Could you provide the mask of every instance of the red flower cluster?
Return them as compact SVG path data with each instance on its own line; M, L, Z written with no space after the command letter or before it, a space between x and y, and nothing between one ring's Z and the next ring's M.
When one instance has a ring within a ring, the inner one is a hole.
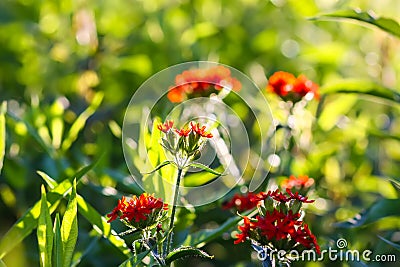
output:
M206 131L206 126L202 126L201 127L199 123L190 122L190 128L184 127L180 129L175 129L175 131L179 136L183 137L187 137L190 133L192 131L198 135L199 136L207 138L212 138L213 136L211 133ZM157 127L162 132L166 133L171 129L172 129L174 123L172 120L168 120L163 124L158 124Z
M290 176L290 177L284 180L280 183L280 186L283 188L291 189L293 188L298 189L307 188L311 187L314 183L314 179L312 178L310 178L306 175L304 175L296 177L293 175Z
M283 100L288 101L296 102L300 100L308 94L317 99L320 97L318 92L319 86L305 76L301 75L296 78L293 74L287 72L279 71L276 72L269 78L267 88L268 91L273 92L282 98Z
M148 193L144 193L138 197L134 195L129 201L123 196L121 200L118 200L118 204L111 213L107 214L109 218L108 222L112 222L118 218L122 220L126 220L134 226L138 225L135 223L146 222L146 225L150 225L154 223L160 212L160 211L168 209L168 205L163 203L163 202L160 198L156 198L152 195L146 194Z
M311 233L307 224L299 220L301 214L290 211L287 214L274 208L273 212L268 212L263 216L256 216L256 219L251 220L249 217L243 217L243 225L238 227L239 231L242 232L236 235L237 240L234 241L235 245L243 242L248 238L250 238L262 245L267 245L268 243L272 243L276 249L282 249L282 240L287 240L287 243L292 243L293 247L299 244L306 248L306 249L315 248L318 254L320 254L320 249L315 236Z
M243 195L235 194L232 199L224 203L223 202L222 208L225 209L234 209L239 212L250 210L256 207L258 203L258 201L254 201L256 198L256 194L255 194L251 192L246 193L248 194Z
M202 96L208 96L212 93L216 92L224 87L228 87L235 91L241 90L241 83L235 78L231 77L231 73L229 69L223 66L217 66L207 69L199 69L187 70L176 76L175 81L175 86L170 88L167 96L170 101L174 103L178 103L183 101L186 97L190 98Z

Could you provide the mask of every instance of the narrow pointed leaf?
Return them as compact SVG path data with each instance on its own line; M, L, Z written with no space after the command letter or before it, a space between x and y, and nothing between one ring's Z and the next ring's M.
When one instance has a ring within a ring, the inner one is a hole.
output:
M352 93L369 95L377 97L398 103L400 103L400 93L392 89L383 86L377 83L370 81L366 80L346 79L345 80L341 80L334 83L325 85L320 90L323 95L327 95L341 93Z
M103 92L98 92L94 97L92 102L89 106L85 111L81 113L72 125L67 135L62 144L62 150L67 150L73 143L78 137L78 135L84 127L88 118L97 110L103 100L104 94Z
M63 267L70 267L78 235L77 209L76 188L76 180L74 180L72 190L67 207L66 211L63 217L61 227L61 235L63 246Z
M223 175L223 174L216 171L200 163L198 163L194 162L189 165L191 167L199 168L203 170L212 174L218 175L219 176Z
M28 209L24 215L14 224L2 238L0 241L0 259L2 258L9 252L19 243L26 237L37 227L39 214L40 214L40 202L38 200L32 208ZM56 186L54 189L47 193L47 200L51 205L49 209L51 215L54 211L58 205L60 200L70 192L72 184L70 179L66 179ZM71 177L76 177L77 181L81 179L84 175L97 165L98 160L93 163L85 167L80 170L74 175Z
M42 192L41 203L40 214L38 220L37 236L38 240L40 266L46 267L47 266L51 266L52 251L53 245L53 233L51 217L49 212L46 194L44 186L42 184Z
M5 152L6 138L5 121L6 103L8 102L3 102L1 106L0 107L0 175L3 165L4 158Z
M341 10L330 13L320 15L310 19L313 20L340 19L349 19L362 22L368 24L375 26L395 36L400 38L400 26L398 22L392 19L383 17L379 17L369 12L366 12L353 9L348 9L346 10Z
M144 173L142 174L151 174L161 169L161 168L170 164L174 164L174 162L172 161L166 160L168 161L165 161L160 164L156 167L152 171Z
M61 230L59 214L56 214L53 230L54 232L54 242L53 259L53 263L55 267L62 267L63 255L63 247L61 234Z
M127 256L132 256L130 249L127 246L124 240L117 236L115 232L111 229L111 225L107 222L106 218L102 216L88 203L85 200L81 195L77 195L77 200L79 213L93 225L93 227L98 234L109 240L109 242Z
M7 267L4 262L0 259L0 267Z
M37 172L47 184L51 189L53 189L57 186L57 182L45 173L41 171L37 171Z
M211 173L198 172L190 174L186 174L184 179L183 182L185 187L195 187L207 184L212 182L220 177L220 175L216 175ZM220 166L213 171L215 171L220 172L218 171L223 171L223 168L224 167Z
M211 259L214 257L201 250L200 249L188 246L182 246L170 252L167 256L165 260L167 265L171 264L174 261L181 258L186 257L194 256L206 258Z

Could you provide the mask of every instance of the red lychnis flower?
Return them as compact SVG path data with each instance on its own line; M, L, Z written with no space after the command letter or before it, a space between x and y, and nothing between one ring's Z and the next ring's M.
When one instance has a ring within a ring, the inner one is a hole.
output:
M251 221L248 217L244 217L243 224L238 226L239 233L236 236L237 240L234 241L235 244L239 244L249 238L261 245L268 245L272 244L276 249L290 249L289 244L294 248L299 249L299 245L304 249L315 248L317 253L320 254L320 248L315 237L311 232L307 224L299 219L301 214L297 213L294 213L290 210L286 213L275 208L272 212L267 212L265 216L257 215L255 220Z
M155 223L161 211L168 209L168 205L164 203L160 198L156 198L152 195L146 194L148 193L144 193L138 197L134 195L129 201L124 197L118 201L118 205L112 212L107 215L109 218L108 223L118 218L122 220L125 220L133 226L139 228L144 228L151 225Z
M178 129L174 130L176 131L176 134L177 132L179 136L187 137L189 134L191 130L190 128L180 128L182 129Z
M159 130L165 133L167 133L173 126L174 122L172 120L168 120L163 124L158 124L157 127Z
M291 189L295 188L295 189L299 190L303 188L307 188L311 187L314 183L314 179L312 178L310 178L306 175L301 175L297 177L296 177L293 175L290 176L290 177L282 181L280 184L281 187L287 189L285 188Z
M276 72L269 78L267 88L268 91L273 92L282 98L283 100L288 101L296 102L300 100L309 93L311 99L314 98L318 99L319 97L318 89L319 89L318 85L313 82L303 75L301 75L296 78L293 74L287 72L281 71Z
M202 126L201 128L199 123L197 123L197 124L193 122L190 122L191 129L196 133L201 136L204 137L208 138L212 138L214 136L210 133L205 131L206 127L207 126Z
M190 98L202 96L208 96L213 93L215 93L223 88L230 88L235 91L241 90L241 83L235 78L231 77L231 73L229 69L223 66L217 66L207 69L199 69L187 70L176 76L175 81L175 86L171 87L170 88L167 96L170 101L176 103L182 102L186 98Z
M255 201L257 195L251 192L247 192L249 193L242 195L236 194L228 201L224 203L223 202L222 208L225 209L234 209L239 212L250 210L256 207L259 201Z

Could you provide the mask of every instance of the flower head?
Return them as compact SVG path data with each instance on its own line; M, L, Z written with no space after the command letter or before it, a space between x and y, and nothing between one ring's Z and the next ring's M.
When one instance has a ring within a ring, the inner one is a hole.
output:
M319 97L318 89L319 89L318 85L313 82L303 75L301 75L296 78L293 74L287 72L281 71L276 72L269 78L267 88L268 91L273 92L279 96L285 101L297 102L307 95L311 96L307 100L314 98L318 99Z
M243 219L243 225L239 225L238 228L241 233L238 233L236 236L237 240L234 241L234 244L238 244L245 241L249 236L250 232L251 228L252 230L252 225L249 218L246 216L244 216Z
M208 138L212 138L214 136L210 133L205 131L206 127L207 126L202 126L201 128L199 123L190 122L191 129L200 136Z
M163 124L158 124L157 127L159 130L165 133L167 133L173 126L174 122L172 120L168 120Z
M111 213L107 215L110 219L107 221L110 222L118 218L121 220L124 220L133 227L136 228L143 229L147 227L152 226L160 219L162 212L168 209L168 205L164 203L160 198L156 198L152 195L146 194L148 193L144 193L138 197L134 195L128 202L125 197L118 201L118 205Z
M232 77L229 69L223 66L218 66L207 69L197 69L187 70L176 76L175 81L175 86L170 87L167 97L171 102L176 103L182 102L185 98L205 97L217 92L223 88L228 88L232 90L237 91L241 89L241 83L236 79Z
M180 128L182 129L177 129L175 130L178 135L182 137L187 137L191 131L191 129L189 128Z

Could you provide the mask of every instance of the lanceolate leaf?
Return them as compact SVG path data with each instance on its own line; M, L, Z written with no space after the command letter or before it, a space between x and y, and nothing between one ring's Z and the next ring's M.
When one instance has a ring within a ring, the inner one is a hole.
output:
M363 80L345 79L347 80L342 80L334 83L325 85L326 86L321 87L321 94L326 95L340 93L351 93L364 94L369 95L396 102L396 103L400 103L400 93L392 89L388 88L376 83L369 81Z
M45 173L41 171L37 171L37 172L43 179L51 189L53 189L57 186L57 182Z
M37 235L38 241L40 266L44 266L44 267L52 265L51 260L52 256L53 240L53 230L51 218L48 206L46 194L44 186L42 185L42 191L41 204L40 213L38 221Z
M365 12L357 10L351 9L346 10L341 10L321 15L310 19L315 20L338 19L349 19L354 20L373 25L395 36L400 38L400 26L398 22L392 19L383 17L379 17L369 12Z
M104 217L99 214L90 204L86 202L84 198L77 194L77 201L78 205L79 213L84 217L91 223L98 234L109 240L111 244L112 244L117 248L124 254L129 257L132 256L130 250L125 243L124 240L117 236L115 232L111 228L111 226Z
M0 259L0 267L6 267L5 263Z
M181 258L190 256L194 256L212 259L214 257L197 248L192 247L188 246L183 246L176 249L175 249L168 254L165 260L167 265L171 264L174 261Z
M76 180L74 180L72 190L67 207L66 211L63 217L61 227L61 237L63 245L63 267L70 267L72 260L73 253L76 243L78 235L77 209L76 188Z
M0 175L2 169L5 152L6 139L5 122L6 103L4 101L0 107Z
M26 213L16 222L2 238L0 241L0 259L2 258L27 236L37 227L39 214L40 214L40 202L38 200L32 208L28 209ZM47 193L47 200L51 205L49 209L50 213L54 212L55 208L57 207L60 200L71 190L72 184L70 180L66 179L57 186L54 189ZM76 173L73 177L76 177L77 181L80 179L97 164L98 160L90 165L86 166Z
M218 178L220 177L220 175L216 175L211 173L197 172L198 173L186 174L183 183L184 181L184 186L189 187L195 187L207 184L212 182ZM215 171L223 171L223 167L221 166L217 168L216 167Z
M54 244L53 263L55 267L62 267L63 255L63 247L61 235L61 230L59 214L56 214L53 230L54 232Z
M150 174L155 172L161 169L161 168L170 164L176 164L172 161L168 160L166 161L165 161L160 164L156 167L155 168L155 169L149 172L145 173L142 174Z
M373 204L373 205L363 212L362 213L347 221L335 224L336 227L343 228L352 228L357 227L375 222L383 218L391 216L400 216L400 199L381 199Z
M198 163L194 162L189 165L191 167L199 168L203 170L212 174L218 175L219 176L223 175L223 174L216 171L200 163Z

